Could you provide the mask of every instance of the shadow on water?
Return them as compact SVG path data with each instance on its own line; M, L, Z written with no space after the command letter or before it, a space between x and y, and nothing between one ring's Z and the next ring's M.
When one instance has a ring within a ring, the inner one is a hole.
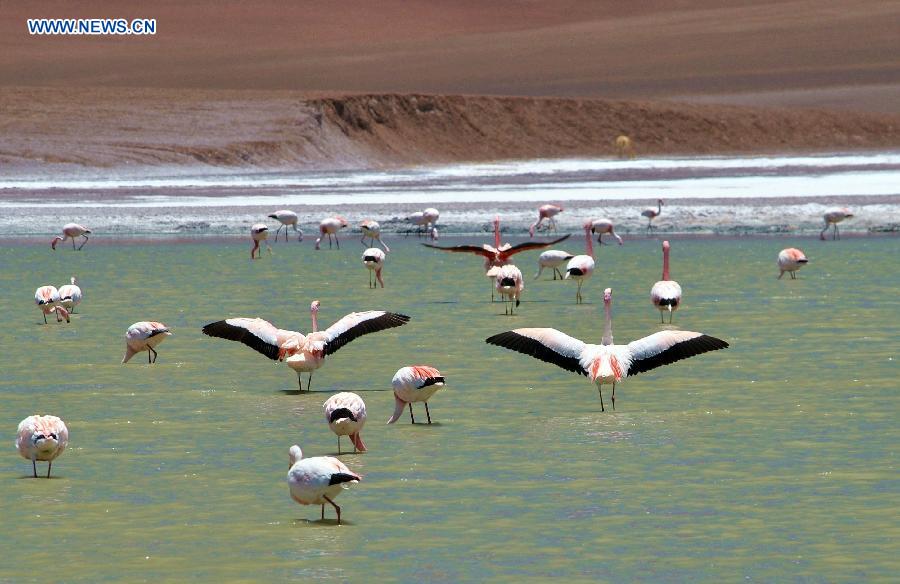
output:
M356 524L354 523L343 519L339 525L336 519L324 519L314 520L303 518L298 518L293 521L293 526L326 527L352 526Z

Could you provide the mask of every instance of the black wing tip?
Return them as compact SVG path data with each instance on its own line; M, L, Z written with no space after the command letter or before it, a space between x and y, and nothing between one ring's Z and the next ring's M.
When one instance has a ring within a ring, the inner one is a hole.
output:
M335 473L331 475L329 482L329 486L335 485L348 482L357 481L362 480L358 476L345 473Z
M225 320L221 320L204 325L201 330L203 334L210 336L216 336L212 334L215 330L217 328L224 324L227 324Z

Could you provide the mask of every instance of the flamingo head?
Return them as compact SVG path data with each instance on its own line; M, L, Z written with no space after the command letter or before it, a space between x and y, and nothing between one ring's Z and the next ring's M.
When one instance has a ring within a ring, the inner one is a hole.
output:
M604 304L608 306L609 305L611 304L612 293L611 288L606 288L604 291Z
M51 308L50 312L55 312L59 315L63 317L67 323L70 323L70 319L68 310L64 306L58 305Z
M587 220L583 225L583 227L587 233L591 233L593 230L593 223L591 220Z
M310 311L314 314L316 314L319 310L320 303L319 300L315 300L311 303L310 307Z
M333 217L336 219L340 222L341 228L347 227L348 223L347 219L342 216L337 216Z
M302 459L302 452L301 448L297 445L292 445L289 450L289 458L291 468L295 464Z
M57 243L63 240L63 238L59 236L55 236L51 242L51 247L54 251L56 248Z
M78 282L76 276L73 275L70 280L70 283L73 285L78 285Z
M664 205L664 200L662 199L658 199L658 204L660 205Z
M664 240L662 244L662 248L664 251L668 251L670 248L670 244L668 240Z

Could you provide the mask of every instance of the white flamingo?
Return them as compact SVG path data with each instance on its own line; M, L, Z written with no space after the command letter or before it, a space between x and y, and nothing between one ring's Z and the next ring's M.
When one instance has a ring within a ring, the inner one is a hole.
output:
M657 208L650 207L646 208L641 212L641 216L648 218L648 224L647 229L648 233L652 233L653 226L652 221L661 214L661 208L665 202L661 199L657 199Z
M366 421L366 407L362 398L357 394L350 392L341 392L330 397L323 405L325 417L330 429L338 436L338 454L341 454L340 441L340 436L349 436L355 451L366 452L367 448L361 437L360 433Z
M337 524L341 525L341 508L333 501L339 494L350 485L361 481L362 477L348 468L343 462L336 458L327 456L304 458L302 451L298 445L293 445L289 450L289 457L291 466L287 476L287 480L291 496L294 501L303 505L322 505L321 517L324 521L324 506L326 502L334 506L337 516Z
M251 259L257 259L261 258L260 242L264 242L267 240L269 232L267 225L261 223L252 225L250 233L253 244L251 251ZM272 249L266 241L266 248L271 255Z
M592 221L592 233L599 235L597 240L599 245L603 245L602 236L604 234L609 234L615 238L619 245L623 245L623 240L614 230L614 225L610 218L600 218Z
M407 216L407 221L417 228L417 234L428 234L432 240L437 239L438 235L436 225L439 215L438 209L433 208L428 208L423 211L413 213Z
M548 250L540 254L538 260L539 270L533 279L538 279L544 268L552 268L553 272L553 280L557 280L557 274L562 281L564 275L559 271L559 267L565 262L575 257L573 254L562 250Z
M833 231L832 240L840 239L839 232L837 224L845 220L846 219L854 217L853 213L847 208L830 208L824 215L825 226L820 233L820 239L824 241L826 239L825 234L829 227L833 226Z
M80 251L88 241L87 233L88 234L92 233L91 230L77 223L69 223L64 225L62 231L64 236L55 236L51 242L52 249L55 250L58 243L63 242L68 239L72 239L73 250L76 250L75 244L75 240L77 237L81 237L85 240L76 249Z
M59 303L66 308L69 312L74 313L74 307L81 303L83 296L82 290L78 285L77 278L73 275L70 279L70 284L67 284L60 287L58 291Z
M64 307L58 304L59 300L59 293L56 287L49 285L36 288L35 297L35 303L41 309L44 319L45 324L47 324L47 314L56 313L58 323L64 318L67 323L70 322L68 310Z
M584 225L586 241L586 254L573 257L568 263L566 269L565 279L574 279L578 285L576 295L576 303L583 303L583 298L581 292L584 282L591 278L595 267L595 262L593 256L592 233L592 223L588 220Z
M788 248L783 250L778 254L777 261L780 272L778 279L781 279L785 272L789 272L791 279L796 279L796 273L800 268L808 263L808 259L802 251L796 248Z
M378 284L384 289L384 282L382 276L383 266L387 255L381 249L375 248L369 248L364 251L362 257L363 263L369 272L369 288L376 288L377 284L373 280L373 275Z
M278 210L268 215L268 217L277 220L281 224L276 231L274 240L277 244L279 234L283 227L285 236L285 241L288 242L288 235L287 233L289 225L298 235L298 241L302 241L303 237L303 233L301 229L298 228L299 217L295 212L288 210Z
M122 361L122 365L126 363L136 354L144 351L148 351L148 363L155 363L158 356L155 347L162 343L166 337L173 335L170 329L164 323L153 321L140 321L131 325L127 330L125 335L126 345L126 351Z
M392 380L392 384L395 400L395 409L387 424L394 424L403 413L404 409L408 404L411 419L411 423L415 424L412 406L414 402L424 402L428 424L432 423L427 401L445 384L445 378L441 372L433 367L424 365L402 367L396 372Z
M672 324L673 313L680 306L682 294L682 290L678 282L670 279L669 268L669 261L670 245L668 241L664 241L662 245L663 255L663 264L662 279L658 281L652 286L650 295L652 304L660 311L661 323L663 323L664 313L668 310L670 317L669 323Z
M509 315L514 315L514 307L519 307L521 294L524 289L524 282L522 272L514 265L508 264L498 268L495 280L496 289L502 298L509 302L508 307L505 303L505 313Z
M319 228L320 234L315 243L315 249L320 250L320 243L325 236L328 236L329 250L332 246L332 238L333 238L338 249L340 249L339 241L337 234L340 229L347 227L348 223L346 219L341 216L335 216L321 220Z
M367 218L360 223L360 227L362 234L361 243L366 246L365 239L370 238L370 245L374 245L376 241L382 246L385 252L389 252L390 250L388 246L382 241L381 236L380 224L376 221Z
M69 436L68 429L65 423L58 417L50 415L33 415L22 420L18 426L15 444L20 455L24 458L31 461L33 465L33 476L37 479L36 461L47 461L48 465L46 478L50 478L52 462L63 453L67 445Z

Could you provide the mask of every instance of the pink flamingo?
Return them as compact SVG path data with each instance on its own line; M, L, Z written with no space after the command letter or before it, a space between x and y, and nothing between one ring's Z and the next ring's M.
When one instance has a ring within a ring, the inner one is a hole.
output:
M824 241L826 239L825 234L830 226L833 226L833 240L840 239L839 232L837 224L846 219L854 217L853 213L847 208L833 208L826 211L824 215L825 227L820 233L820 239Z
M278 210L267 216L280 222L281 224L276 231L275 240L277 244L279 233L283 227L285 231L285 242L288 242L288 226L292 227L294 231L298 233L298 241L303 241L303 232L298 227L299 216L294 212L289 210Z
M423 211L412 213L407 217L407 221L418 228L417 234L427 233L432 240L438 239L438 234L436 224L439 217L439 213L437 209L433 208L428 208Z
M293 445L289 450L290 468L287 477L291 498L298 503L304 505L321 505L322 509L321 517L324 521L324 506L326 502L330 504L335 508L337 515L337 524L341 525L341 508L333 500L351 484L360 482L362 477L348 468L344 463L333 457L327 456L304 458L302 451L298 445Z
M82 291L78 284L76 277L72 276L70 279L70 284L67 284L60 287L58 291L60 304L74 314L74 308L82 301L83 295Z
M251 250L251 259L257 259L261 258L260 242L266 241L269 233L267 224L253 224L250 231L253 246ZM267 250L271 254L273 249L266 243Z
M320 234L315 243L315 249L319 250L321 241L327 234L330 250L332 246L332 236L339 250L340 248L337 234L340 229L347 227L348 223L346 219L341 216L335 216L321 220L319 228Z
M509 303L508 310L505 304L505 313L511 316L514 312L513 301L516 307L519 307L521 294L524 289L524 283L521 271L515 266L511 264L506 265L498 268L495 281L496 289L502 298L505 298Z
M664 241L662 245L663 255L663 266L662 279L656 282L652 287L650 295L652 304L660 310L661 322L664 323L663 316L665 311L668 310L670 317L669 323L671 325L674 311L680 306L682 290L678 282L670 279L669 270L669 261L670 245L668 241Z
M341 454L340 443L340 437L344 435L348 436L354 446L354 451L366 452L367 448L360 435L362 429L366 421L366 406L360 395L350 392L341 392L330 397L323 405L325 416L330 428L338 437L338 454Z
M601 410L605 411L602 396L602 383L612 383L612 403L615 410L615 384L630 376L709 351L728 348L728 342L697 332L673 330L661 331L625 345L613 344L611 313L611 288L604 291L605 322L601 345L589 344L551 328L525 328L512 330L489 337L485 342L522 353L556 365L564 369L587 376L598 386L601 402Z
M69 312L65 307L57 304L60 300L59 293L55 286L49 285L36 288L35 297L35 302L41 310L43 314L45 324L47 324L47 315L51 313L55 313L57 318L58 323L64 318L67 323L70 323Z
M392 380L392 384L395 400L395 409L387 424L393 424L399 419L408 403L411 420L411 423L415 424L412 407L412 402L424 402L428 424L432 423L427 401L445 384L445 379L442 373L434 367L423 365L403 367L396 372Z
M553 280L557 280L557 274L562 281L564 275L559 271L559 267L565 262L575 257L574 255L562 250L548 250L541 253L538 259L539 266L539 270L533 279L538 279L544 268L552 268L553 272Z
M317 315L320 303L317 299L310 304L312 332L308 335L275 327L272 323L259 318L232 318L208 324L201 330L206 335L240 342L273 360L284 362L298 374L298 386L303 391L301 374L306 371L309 375L306 391L310 391L312 372L323 365L326 357L360 336L403 325L410 320L409 316L379 310L349 313L323 331L318 331Z
M369 248L364 251L362 257L363 264L369 271L369 287L373 288L377 287L372 278L373 274L378 283L384 288L384 282L382 276L382 271L386 255L381 249L375 248Z
M785 272L789 272L791 279L796 279L796 273L800 268L808 263L808 259L802 251L796 248L788 248L781 251L778 255L777 261L780 272L778 279L781 279Z
M652 225L652 221L661 214L661 208L665 202L661 199L658 199L657 203L658 205L656 209L650 207L646 208L641 212L641 216L648 218L648 225L647 229L648 233L652 233L653 226Z
M165 340L165 338L172 335L170 329L164 323L153 321L140 321L131 325L127 330L125 335L126 345L126 350L121 364L127 363L136 353L148 351L148 364L156 362L158 354L155 348Z
M610 234L617 240L619 245L623 245L623 241L621 237L615 233L613 222L608 218L600 218L592 221L592 232L598 235L598 239L597 240L599 245L603 245L602 236L604 234Z
M566 269L565 279L574 279L578 285L576 293L576 303L578 304L583 302L581 291L584 282L592 277L595 267L595 262L593 256L592 233L592 223L588 220L584 225L586 241L586 254L575 256L568 263Z
M388 246L382 241L381 237L380 224L376 221L367 218L360 223L360 227L362 234L361 243L365 244L366 238L370 238L370 245L374 245L377 239L378 244L382 246L385 252L389 252L390 250Z
M547 231L556 231L557 226L554 217L564 210L563 207L550 204L546 204L539 207L538 212L538 220L529 227L529 236L533 237L536 229L540 229L542 222L546 219L548 222Z
M63 453L67 445L69 436L66 424L58 417L50 415L33 415L22 420L18 426L15 445L20 455L24 458L33 462L33 477L37 479L36 461L48 461L48 466L46 478L50 478L52 462Z
M68 239L72 239L73 250L76 250L75 244L75 238L82 237L85 239L77 249L77 250L81 250L88 241L88 238L86 234L90 234L91 230L79 224L73 223L69 223L64 225L62 230L63 236L55 236L51 242L52 249L55 250L58 242L63 242Z

